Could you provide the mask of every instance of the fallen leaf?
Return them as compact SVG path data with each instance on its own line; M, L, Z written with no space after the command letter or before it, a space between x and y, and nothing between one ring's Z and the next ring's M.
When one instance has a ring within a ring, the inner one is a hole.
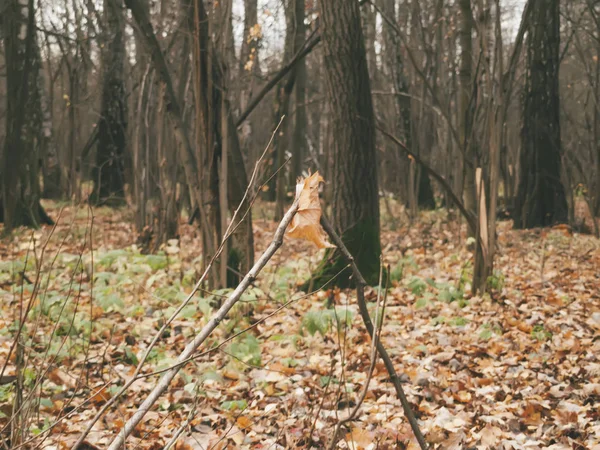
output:
M237 418L236 422L237 426L241 429L248 429L252 425L252 421L247 417L245 416L241 416Z
M318 194L319 184L324 181L317 171L303 180L300 180L296 186L296 196L299 202L298 211L292 221L290 229L286 233L289 237L307 240L314 243L319 248L332 248L334 246L328 242L326 234L320 224L321 213L322 213Z
M57 385L61 386L65 386L69 388L75 388L76 384L75 380L65 372L58 368L51 371L47 374L47 378Z
M361 449L366 449L369 445L373 443L373 434L365 430L355 428L349 433L347 433L345 437L346 441L351 441L355 444L354 446L350 445L350 448Z
M499 437L502 433L500 429L489 424L488 424L480 431L481 439L481 445L485 449L490 448L496 445Z

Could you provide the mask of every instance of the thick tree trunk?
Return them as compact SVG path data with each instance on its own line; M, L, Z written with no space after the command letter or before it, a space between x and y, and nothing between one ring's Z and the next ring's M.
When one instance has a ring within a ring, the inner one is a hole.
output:
M381 251L380 243L378 183L374 117L365 45L358 2L343 0L322 0L320 4L324 50L325 70L333 131L333 156L335 163L326 177L333 183L333 199L332 210L334 223L368 283L377 283L380 263L379 259ZM314 286L320 286L341 271L346 264L338 251L330 251L326 255L314 280ZM334 281L340 285L348 284L349 272L345 271Z
M96 164L93 171L94 190L91 197L91 201L96 204L120 205L124 202L126 138L127 134L127 117L124 80L125 45L124 29L125 24L122 12L122 3L118 0L105 0L104 7L108 33L111 42L106 44L103 56L103 77L101 115L99 126L98 144L96 158Z
M6 233L21 225L36 227L43 222L50 222L39 202L40 192L38 177L40 155L38 146L41 112L35 95L37 82L35 29L34 24L34 1L30 0L24 4L17 0L9 0L5 6L2 18L3 22L4 42L7 74L6 78L7 96L6 125L6 135L1 172L3 217Z
M564 222L568 221L568 210L564 187L561 182L561 138L560 129L559 78L560 23L559 0L548 0L543 2L538 0L534 4L527 37L527 69L523 108L523 127L521 133L521 172L515 208L515 228L530 228Z

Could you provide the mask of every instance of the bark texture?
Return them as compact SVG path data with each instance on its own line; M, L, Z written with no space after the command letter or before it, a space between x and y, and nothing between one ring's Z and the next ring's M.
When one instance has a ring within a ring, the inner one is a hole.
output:
M38 64L34 22L34 1L9 0L4 7L2 17L6 66L6 77L7 97L5 146L3 151L0 178L2 182L2 217L6 233L19 226L27 226L36 227L43 223L51 222L40 205L40 189L38 177L39 170L40 148L41 110L38 96L36 95L38 82Z
M125 165L127 127L127 107L125 99L124 70L125 59L124 20L122 3L118 0L105 0L104 7L108 33L111 40L106 42L106 50L103 56L103 75L101 116L99 124L98 146L96 156L96 164L93 171L94 188L91 201L96 204L118 205L124 203Z
M528 24L526 85L523 96L523 125L521 133L520 179L515 206L515 228L530 228L549 225L568 221L568 211L565 191L561 181L561 146L559 84L560 17L559 12L559 0L538 1L534 2L531 19Z
M339 231L346 246L354 257L359 268L368 283L376 284L378 280L381 248L380 244L377 160L375 146L375 126L365 45L358 2L343 0L324 0L320 2L325 73L333 131L333 164L327 178L333 183L332 208L334 225ZM338 251L330 251L326 255L314 280L314 286L319 286L343 269L346 264ZM342 286L348 283L349 272L345 269L335 282Z
M459 72L460 93L459 91L458 133L464 156L464 184L463 197L466 208L472 212L476 212L475 159L475 151L471 141L472 115L473 107L471 103L473 88L473 78L472 69L473 65L472 38L473 22L471 0L459 0L458 4L460 12L459 42L461 50ZM476 230L469 230L472 236Z

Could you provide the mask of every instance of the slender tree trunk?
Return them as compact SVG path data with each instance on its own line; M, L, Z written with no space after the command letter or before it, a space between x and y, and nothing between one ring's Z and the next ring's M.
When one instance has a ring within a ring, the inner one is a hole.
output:
M287 188L286 183L286 172L288 168L284 166L286 149L288 151L290 123L292 119L288 116L290 104L296 77L296 70L294 69L279 83L276 94L274 117L274 123L278 123L282 116L286 116L274 141L273 146L274 151L272 169L273 173L277 172L273 179L272 188L272 193L274 193L275 208L274 221L279 222L283 216L284 210L284 201ZM294 13L293 2L285 5L286 27L286 34L284 48L284 61L289 61L293 56L295 52L294 29Z
M238 136L231 112L231 106L227 97L227 88L224 69L226 65L208 38L210 34L208 27L210 23L203 4L200 0L195 0L194 7L187 5L193 12L196 40L195 46L197 121L197 131L200 135L200 158L201 164L199 168L202 190L203 203L199 207L204 218L201 223L207 239L208 248L215 249L224 232L222 226L228 222L225 218L239 206L241 211L236 220L243 220L232 236L224 262L228 267L226 281L229 286L237 285L240 273L244 275L254 262L252 219L249 198L244 198L248 183L244 161L241 153ZM226 167L227 201L223 202L220 191L224 184L219 182L219 167ZM212 280L216 284L221 278L220 273L217 269ZM222 210L220 206L226 202L230 211ZM222 158L228 158L227 164L223 163ZM223 132L228 133L225 138Z
M56 147L53 135L52 116L51 111L52 105L49 98L44 79L44 69L39 46L36 39L35 46L35 53L37 72L36 86L38 90L36 94L38 99L41 116L41 127L39 131L39 138L40 152L42 156L43 166L43 191L42 196L46 198L59 198L61 195L61 171Z
M134 175L133 178L133 189L136 208L135 213L135 222L138 233L142 232L146 226L151 227L152 223L148 219L147 203L148 199L146 195L146 187L149 183L149 175L144 157L144 136L145 132L144 125L145 110L148 106L151 91L150 86L152 85L151 66L149 62L146 62L146 66L140 81L140 85L138 92L137 104L135 108L135 126L132 137L132 150Z
M239 106L241 111L245 110L248 104L252 99L257 90L261 72L259 54L259 46L262 35L258 19L258 12L257 0L244 0L244 27L239 60L239 77L240 81L239 94ZM248 161L253 165L260 155L260 147L252 140L257 124L256 118L253 114L245 120L241 127L241 134L240 138L242 147L248 157Z
M565 191L561 181L561 150L559 84L560 19L559 10L559 0L548 0L543 2L538 0L534 4L527 37L527 69L523 108L523 127L521 133L522 144L520 181L515 206L515 228L530 228L564 222L568 221L568 211Z
M193 49L194 53L193 61L196 131L196 146L198 153L198 165L197 169L200 179L203 206L197 205L200 209L200 218L203 241L203 252L204 264L208 263L215 253L222 238L219 197L219 162L222 156L221 140L218 125L220 121L220 93L213 90L214 86L213 66L213 52L210 26L211 22L206 11L203 0L192 0L186 2L185 6L188 16L188 28L192 34L194 39ZM223 259L214 265L209 278L209 286L213 288L225 287L220 284L219 267Z
M277 90L276 97L274 121L278 123L282 116L286 116L274 141L274 155L272 167L273 172L278 170L273 186L275 190L275 221L279 221L283 217L285 200L288 189L288 178L285 173L294 175L293 168L284 167L286 156L286 150L294 150L293 136L295 137L295 131L291 134L292 140L290 140L290 130L294 130L295 118L290 116L290 106L300 65L296 65L280 83ZM293 0L286 8L286 35L284 49L284 60L289 61L299 50L304 41L303 37L297 35L298 22L303 21L303 8L296 4L304 0ZM306 116L304 111L303 120Z
M303 58L297 65L295 69L296 73L296 79L294 97L295 102L294 127L291 144L292 160L290 187L295 185L295 178L300 176L302 172L307 152L307 114L306 101L307 75L306 58ZM294 0L294 24L295 28L294 43L295 50L298 51L303 44L306 38L305 13L305 0Z
M335 163L327 177L333 184L333 202L332 207L334 223L368 283L378 283L380 248L378 181L374 117L365 45L358 2L343 0L322 0L320 4L326 79L334 137L333 142L333 156ZM328 251L316 276L315 286L319 286L343 269L346 264L337 251ZM335 280L340 285L348 284L348 271Z
M471 4L471 0L459 0L458 4L460 12L459 42L461 49L459 72L460 91L459 98L458 128L459 136L463 149L464 157L463 166L464 170L463 197L466 208L475 214L477 208L476 203L475 164L475 155L473 143L471 141L471 114L470 112L473 107L471 103L473 88L473 81L472 68L473 64L472 45L472 38L473 22ZM475 230L470 230L471 235L475 235Z
M418 103L418 121L413 115L412 104L408 82L397 84L404 95L398 97L398 101L401 105L401 112L404 124L403 128L409 132L407 142L415 153L423 157L425 152L433 148L435 143L435 133L431 132L434 128L434 120L433 111L422 102ZM421 166L412 161L407 161L409 183L407 187L408 197L408 205L412 217L416 216L419 208L430 210L435 208L435 200L431 182L427 173ZM427 41L420 18L422 14L421 3L416 0L412 3L412 31L415 36L421 35L421 41L416 44L426 49L432 46ZM432 51L424 51L425 69L431 81L432 89L437 93L437 68L440 64L433 61ZM420 98L425 99L428 93L427 87L423 84L421 88ZM397 58L402 58L402 48L398 46ZM435 18L441 17L441 12L438 7ZM442 26L437 26L437 34L441 34ZM403 69L405 61L397 61Z

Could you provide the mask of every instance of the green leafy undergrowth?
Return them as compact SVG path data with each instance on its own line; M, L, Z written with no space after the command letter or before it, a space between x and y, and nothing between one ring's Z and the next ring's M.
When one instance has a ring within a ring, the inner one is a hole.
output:
M353 319L353 313L346 308L337 307L332 309L312 310L308 312L303 316L301 330L307 330L311 336L318 332L324 337L335 323L338 332L340 332L346 327L350 327Z

